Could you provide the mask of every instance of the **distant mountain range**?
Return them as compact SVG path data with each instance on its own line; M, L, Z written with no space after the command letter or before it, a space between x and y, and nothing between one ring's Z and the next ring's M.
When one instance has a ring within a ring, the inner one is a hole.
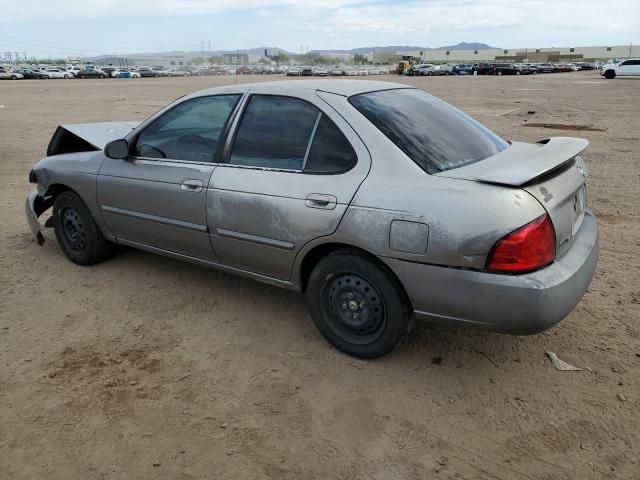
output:
M496 48L483 43L470 43L462 42L455 45L436 47L412 46L400 45L390 46L360 47L348 50L315 50L315 52L338 53L349 53L353 54L358 53L362 54L367 53L395 52L412 51L423 51L446 50L482 50Z
M358 53L362 54L369 53L415 51L446 50L479 50L495 48L483 43L470 43L462 42L456 45L437 47L428 47L400 45L389 46L362 47L345 50L312 50L308 53L313 53L354 54ZM257 47L249 49L204 51L187 51L179 50L162 52L125 54L116 56L136 59L179 58L227 54L234 53L247 53L251 61L255 61L260 59L264 54L265 49L271 47ZM296 56L300 54L281 49L279 50L286 53L290 56ZM94 58L97 59L111 57L111 55L102 55Z

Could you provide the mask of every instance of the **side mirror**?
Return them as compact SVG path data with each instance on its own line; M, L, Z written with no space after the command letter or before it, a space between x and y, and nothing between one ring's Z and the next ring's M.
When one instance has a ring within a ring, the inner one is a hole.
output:
M107 157L113 159L126 159L129 155L129 145L126 139L117 139L108 143L104 148L104 152Z

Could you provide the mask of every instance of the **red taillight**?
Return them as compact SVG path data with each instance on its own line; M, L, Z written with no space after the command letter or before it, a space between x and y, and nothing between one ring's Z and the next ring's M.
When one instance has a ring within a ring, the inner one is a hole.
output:
M495 244L488 258L487 267L491 271L512 272L522 272L535 270L547 265L555 259L556 244L554 227L547 213L544 215L505 236Z

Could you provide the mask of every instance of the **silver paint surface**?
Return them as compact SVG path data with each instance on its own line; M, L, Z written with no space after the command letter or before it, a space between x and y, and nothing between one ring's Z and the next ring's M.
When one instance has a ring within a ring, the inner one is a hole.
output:
M338 244L360 248L387 264L402 283L417 315L440 322L478 326L501 331L528 333L554 324L570 311L584 294L593 274L598 251L597 224L591 213L576 214L575 196L583 187L587 169L579 155L588 143L580 139L554 138L539 144L514 144L499 154L477 163L429 176L347 102L349 96L370 91L412 87L384 82L329 80L234 85L202 91L180 98L143 122L70 125L63 127L99 148L115 138L133 139L149 123L180 102L199 96L233 93L243 94L240 109L252 93L294 96L309 101L337 124L357 152L357 166L340 175L309 175L296 172L207 163L135 158L117 160L106 158L102 151L72 153L43 158L33 169L38 186L26 202L27 217L35 236L40 232L36 202L45 202L56 188L71 188L84 200L108 240L243 275L286 288L302 289L302 264L309 253L326 244ZM558 260L540 271L522 275L500 275L483 272L491 248L501 237L548 212L557 231Z

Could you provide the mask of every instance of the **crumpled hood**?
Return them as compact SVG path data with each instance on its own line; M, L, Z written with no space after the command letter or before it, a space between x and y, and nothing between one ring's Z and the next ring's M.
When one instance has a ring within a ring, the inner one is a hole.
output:
M125 122L110 122L96 123L78 124L62 125L59 127L68 131L86 141L98 149L103 149L106 144L113 140L123 138L139 125L140 121L127 121Z

